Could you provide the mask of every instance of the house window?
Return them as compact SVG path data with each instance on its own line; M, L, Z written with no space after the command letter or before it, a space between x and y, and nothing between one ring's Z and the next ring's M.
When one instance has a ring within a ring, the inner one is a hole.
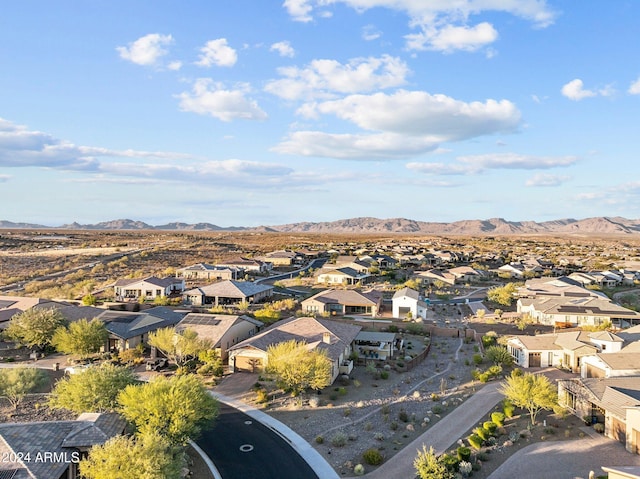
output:
M156 296L160 296L162 295L162 291L159 289L157 289L156 292Z
M566 390L565 391L565 406L575 411L576 409L576 402L577 404L576 394L570 391Z

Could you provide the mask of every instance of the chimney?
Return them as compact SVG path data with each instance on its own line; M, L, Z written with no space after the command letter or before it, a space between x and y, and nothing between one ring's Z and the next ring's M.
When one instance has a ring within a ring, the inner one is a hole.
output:
M331 334L328 332L324 332L323 335L323 343L330 344L331 342Z

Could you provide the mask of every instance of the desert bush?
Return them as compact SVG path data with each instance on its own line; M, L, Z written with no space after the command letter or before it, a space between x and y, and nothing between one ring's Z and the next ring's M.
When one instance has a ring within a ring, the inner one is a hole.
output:
M473 363L477 365L482 364L483 360L483 358L481 354L478 353L473 355Z
M335 447L342 447L346 445L348 437L342 432L337 432L331 439L331 444Z
M408 422L408 416L407 412L403 409L401 409L398 415L398 419L403 422L405 423Z
M492 436L495 432L497 428L497 424L492 421L485 421L483 424L483 428L489 431L489 432Z
M469 444L476 450L480 450L483 444L483 439L479 436L476 434L472 434L468 439Z
M471 451L469 447L461 446L457 448L456 452L457 456L460 461L469 461L471 455Z
M354 468L354 473L356 476L360 476L364 475L365 471L364 466L361 464L357 464Z
M379 450L374 448L366 449L363 454L363 458L366 463L370 465L376 466L382 464L384 459L382 455Z
M491 435L488 429L487 429L483 427L478 427L473 430L473 434L474 433L480 437L483 441L486 441Z
M509 418L513 417L515 410L515 406L509 401L504 399L503 404L503 411L505 415L506 418Z
M491 420L498 426L502 427L504 424L505 418L505 414L502 412L496 411L491 414Z
M322 435L318 435L317 437L316 435L315 442L318 444L323 444L324 442L324 437Z

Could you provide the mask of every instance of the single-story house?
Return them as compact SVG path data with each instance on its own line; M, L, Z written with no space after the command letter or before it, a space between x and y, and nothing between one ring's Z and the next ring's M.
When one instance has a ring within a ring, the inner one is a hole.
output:
M455 283L472 283L480 281L485 279L485 274L481 271L475 269L469 266L458 266L460 267L449 268L448 273L452 274L455 278Z
M623 307L604 299L593 297L579 297L575 298L565 297L542 296L533 298L519 298L517 302L517 312L528 314L540 324L551 325L559 327L599 326L608 322L620 326L640 323L640 313Z
M392 302L393 317L398 318L405 318L410 314L412 319L417 319L419 318L426 319L427 311L427 303L423 300L418 291L406 287L399 290L393 295Z
M69 306L68 303L64 303L47 299L40 298L24 297L4 295L0 295L0 330L4 329L8 326L9 322L13 316L22 313L27 310L33 308L57 308Z
M382 308L383 295L379 292L374 290L366 292L362 292L355 290L326 290L306 299L301 302L302 311L306 314L318 314L327 313L333 315L370 315L374 318Z
M619 338L613 338L608 342L598 333L578 331L565 332L535 335L536 336L519 335L510 337L507 341L507 348L518 366L525 368L540 367L554 367L567 368L574 372L580 372L583 358L601 352L603 345L609 351L613 351L620 346ZM595 336L595 342L591 335Z
M7 479L75 479L78 475L78 465L92 446L105 443L109 438L125 433L126 421L116 413L83 413L75 420L22 423L0 423L0 459L6 458L0 461L0 478ZM30 460L9 460L15 457L30 458Z
M414 275L421 280L424 285L431 285L437 282L441 282L450 285L454 285L456 282L456 276L448 271L446 270L435 269L431 269L426 271L416 271Z
M518 279L523 279L525 272L525 265L518 263L512 263L503 265L496 269L499 275L503 275L511 278Z
M309 349L319 348L325 350L332 365L331 377L333 382L340 374L349 374L353 367L353 361L349 359L354 341L357 335L361 330L360 326L348 323L308 317L292 318L278 322L254 336L233 346L229 350L229 365L232 371L247 371L252 372L263 370L268 362L268 347L288 340L304 341Z
M273 265L272 263L250 258L240 257L237 258L229 259L218 263L216 266L220 267L235 268L244 272L263 274L272 269Z
M562 276L555 278L535 278L527 280L524 286L517 289L517 296L523 298L531 298L547 296L552 297L564 297L570 299L591 297L593 298L608 299L604 293L585 288L582 284L566 276Z
M638 453L640 445L640 376L627 377L574 379L558 380L558 398L561 405L567 408L578 417L587 420L592 424L597 423L605 424L604 434L608 437L621 442L629 452Z
M186 280L204 280L208 281L215 280L232 280L239 279L243 274L243 270L236 267L223 266L206 264L207 263L199 263L176 270L176 278L183 278Z
M569 274L569 277L585 286L588 285L597 285L601 287L612 288L622 284L623 278L621 274L614 273L610 271L595 271L591 272L576 272Z
M323 269L338 269L349 268L358 272L362 274L369 274L370 261L358 259L356 256L338 256L333 263L328 262L323 265Z
M259 258L260 260L271 263L274 267L285 266L290 266L296 264L302 264L305 259L303 255L301 255L294 251L284 250L279 250L277 251L270 252Z
M640 352L622 352L606 353L598 353L592 356L587 356L582 359L581 370L581 378L605 378L627 376L640 376Z
M108 310L96 317L104 323L109 335L108 343L106 347L108 351L120 351L128 349L132 349L139 345L148 342L148 334L162 328L171 327L176 326L184 316L182 313L178 313L167 307L156 307L144 311L136 312L132 312Z
M329 285L333 285L337 284L342 285L347 285L364 284L370 280L372 276L366 272L361 272L349 267L344 267L340 268L322 268L317 274L317 283L324 283Z
M173 295L182 293L185 288L185 282L183 278L167 277L169 278L159 278L153 276L141 279L122 279L118 280L113 284L116 300L137 300L141 298L152 300L156 298L167 297Z
M228 349L238 343L258 333L263 326L262 322L248 316L244 315L207 314L201 313L188 313L176 326L176 331L179 332L188 329L196 332L199 337L211 340L215 349L217 349L222 360L226 361L228 357Z
M183 293L183 301L187 304L198 306L214 305L212 306L237 304L243 301L250 303L258 303L269 299L273 293L273 286L247 281L241 281L227 280L209 285L188 290Z

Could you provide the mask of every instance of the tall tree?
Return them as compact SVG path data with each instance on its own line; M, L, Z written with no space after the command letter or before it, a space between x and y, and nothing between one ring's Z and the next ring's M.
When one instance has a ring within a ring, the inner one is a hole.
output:
M270 346L267 351L268 356L267 371L275 375L284 387L296 394L302 392L308 388L319 390L329 385L331 381L331 363L324 350L318 349L309 350L304 341L291 340Z
M153 435L145 435L140 437L117 436L110 439L103 444L94 446L90 449L88 457L80 463L80 474L87 479L111 479L116 478L139 479L180 479L184 462L182 453L171 446L164 437Z
M105 344L109 335L103 322L95 318L90 321L86 319L81 319L72 323L68 327L60 327L55 331L51 341L51 345L61 352L67 354L76 354L81 358L85 358L94 353L98 352Z
M160 350L169 360L181 366L188 362L197 358L199 353L212 348L212 342L205 338L199 338L197 332L187 328L181 332L176 332L175 328L162 328L154 332L149 334L148 344Z
M214 419L217 415L218 407L217 400L208 393L197 377L188 374L169 378L159 376L144 384L135 386L127 386L118 397L121 414L136 427L139 434L156 434L166 437L171 444L176 445L184 444L199 433L201 425Z
M51 339L56 329L65 325L65 319L59 311L53 308L31 308L13 317L5 331L5 336L10 339L30 348L36 347L42 349L50 345Z
M526 373L522 373L520 369L515 369L507 379L499 391L516 406L528 410L532 425L535 425L536 417L541 410L552 410L557 404L557 390L547 377L538 374Z
M498 287L494 287L488 290L487 294L487 298L491 301L505 306L510 306L515 298L514 294L518 287L522 287L523 283L514 283L508 283L504 286Z
M21 402L27 393L31 392L44 383L47 379L45 374L41 369L26 367L18 367L20 368L0 369L0 396L6 397L15 410Z
M83 372L60 379L56 384L49 399L51 407L67 409L77 413L88 412L108 412L116 410L118 406L117 397L126 387L137 383L135 376L129 368L106 363L100 366L89 368Z

